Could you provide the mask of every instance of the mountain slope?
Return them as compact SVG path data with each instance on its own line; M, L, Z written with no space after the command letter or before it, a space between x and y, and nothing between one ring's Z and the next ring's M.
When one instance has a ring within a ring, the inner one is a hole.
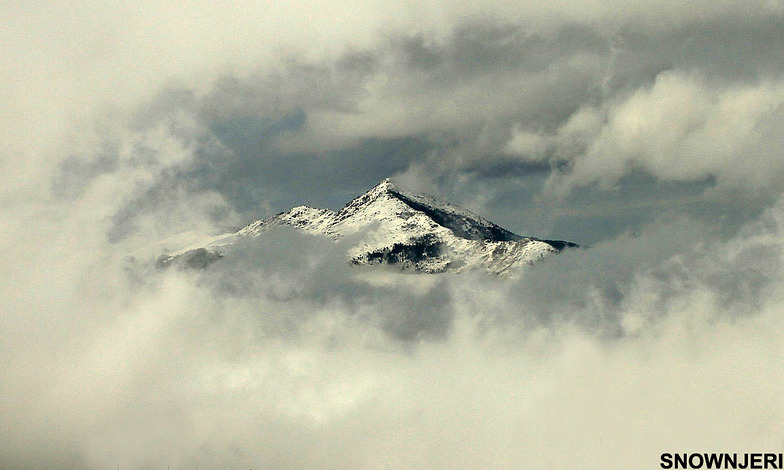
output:
M504 274L569 247L578 246L571 242L543 240L517 235L469 211L429 196L402 192L386 179L366 193L356 198L338 211L300 206L268 218L257 220L235 233L226 234L164 253L158 260L159 266L178 265L197 268L204 267L218 260L239 238L258 237L275 226L288 225L310 233L325 235L335 239L347 236L357 239L361 242L349 251L349 258L354 265L386 264L398 266L403 269L426 273L482 269L498 274Z

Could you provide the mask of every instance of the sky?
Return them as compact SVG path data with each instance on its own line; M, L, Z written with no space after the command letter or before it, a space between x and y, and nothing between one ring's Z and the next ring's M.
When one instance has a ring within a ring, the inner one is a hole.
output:
M784 452L784 360L784 4L780 1L529 1L374 2L144 1L119 4L88 0L35 3L8 0L1 3L0 140L0 412L0 462L4 468L644 468L657 466L662 452ZM281 228L259 244L246 243L206 271L164 271L129 265L128 254L184 232L219 234L301 204L336 209L389 176L404 190L423 192L457 203L520 235L572 241L584 247L546 260L512 280L482 274L415 276L352 268L345 261L346 246Z

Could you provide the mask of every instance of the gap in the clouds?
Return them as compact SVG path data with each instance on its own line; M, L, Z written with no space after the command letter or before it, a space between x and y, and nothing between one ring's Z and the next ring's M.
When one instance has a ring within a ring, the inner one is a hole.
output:
M298 205L306 205L323 208L338 209L385 178L405 170L411 163L423 158L430 148L430 144L420 136L405 136L392 138L368 138L339 150L307 153L297 152L285 153L273 148L239 155L235 152L221 163L221 173L214 173L210 155L204 155L205 163L195 165L185 177L201 183L205 189L213 189L224 195L235 210L247 217L248 221L274 214ZM265 213L265 206L272 209Z
M727 227L719 227L724 237L732 236L743 224L758 216L767 205L762 203L755 211L748 211L745 198L733 204L731 199L718 205L709 193L715 186L715 179L708 177L701 181L676 182L662 181L645 172L637 171L620 178L616 184L610 186L594 185L575 188L565 195L552 194L547 187L548 180L559 173L560 169L546 162L536 163L507 161L493 165L477 165L469 171L442 172L441 178L434 181L440 194L449 200L467 207L504 227L520 234L574 240L585 246L613 239L624 233L635 234L658 220L682 216L703 220L719 220Z

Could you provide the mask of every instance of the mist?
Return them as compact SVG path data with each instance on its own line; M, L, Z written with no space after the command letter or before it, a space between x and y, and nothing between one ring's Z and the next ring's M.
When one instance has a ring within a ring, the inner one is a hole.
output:
M0 116L0 280L0 462L3 468L632 468L656 466L663 452L784 452L783 345L784 335L784 169L781 143L784 23L780 2L751 2L740 8L714 2L681 3L535 2L522 9L489 2L436 4L294 5L171 6L152 1L121 9L83 0L75 5L4 3L6 66L0 75L6 113ZM345 256L352 240L333 241L282 227L241 244L205 270L156 269L155 257L178 233L219 234L300 204L337 209L387 176L409 190L426 192L466 207L521 235L572 241L581 244L509 278L480 273L417 275L382 267L353 267Z

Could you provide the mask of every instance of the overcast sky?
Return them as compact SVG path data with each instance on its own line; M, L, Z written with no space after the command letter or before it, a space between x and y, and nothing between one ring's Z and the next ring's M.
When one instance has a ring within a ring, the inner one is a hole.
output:
M389 2L140 1L118 5L93 0L36 2L5 1L0 4L2 68L0 72L0 248L0 463L11 468L521 468L637 468L657 466L661 452L722 451L784 451L782 370L784 327L784 4L780 1L503 1ZM182 232L219 233L300 204L337 209L388 176L404 189L425 192L462 205L519 234L577 242L586 248L552 258L512 281L484 276L394 276L349 268L344 261L345 246L283 230L271 234L263 247L249 243L204 273L129 269L126 254Z

